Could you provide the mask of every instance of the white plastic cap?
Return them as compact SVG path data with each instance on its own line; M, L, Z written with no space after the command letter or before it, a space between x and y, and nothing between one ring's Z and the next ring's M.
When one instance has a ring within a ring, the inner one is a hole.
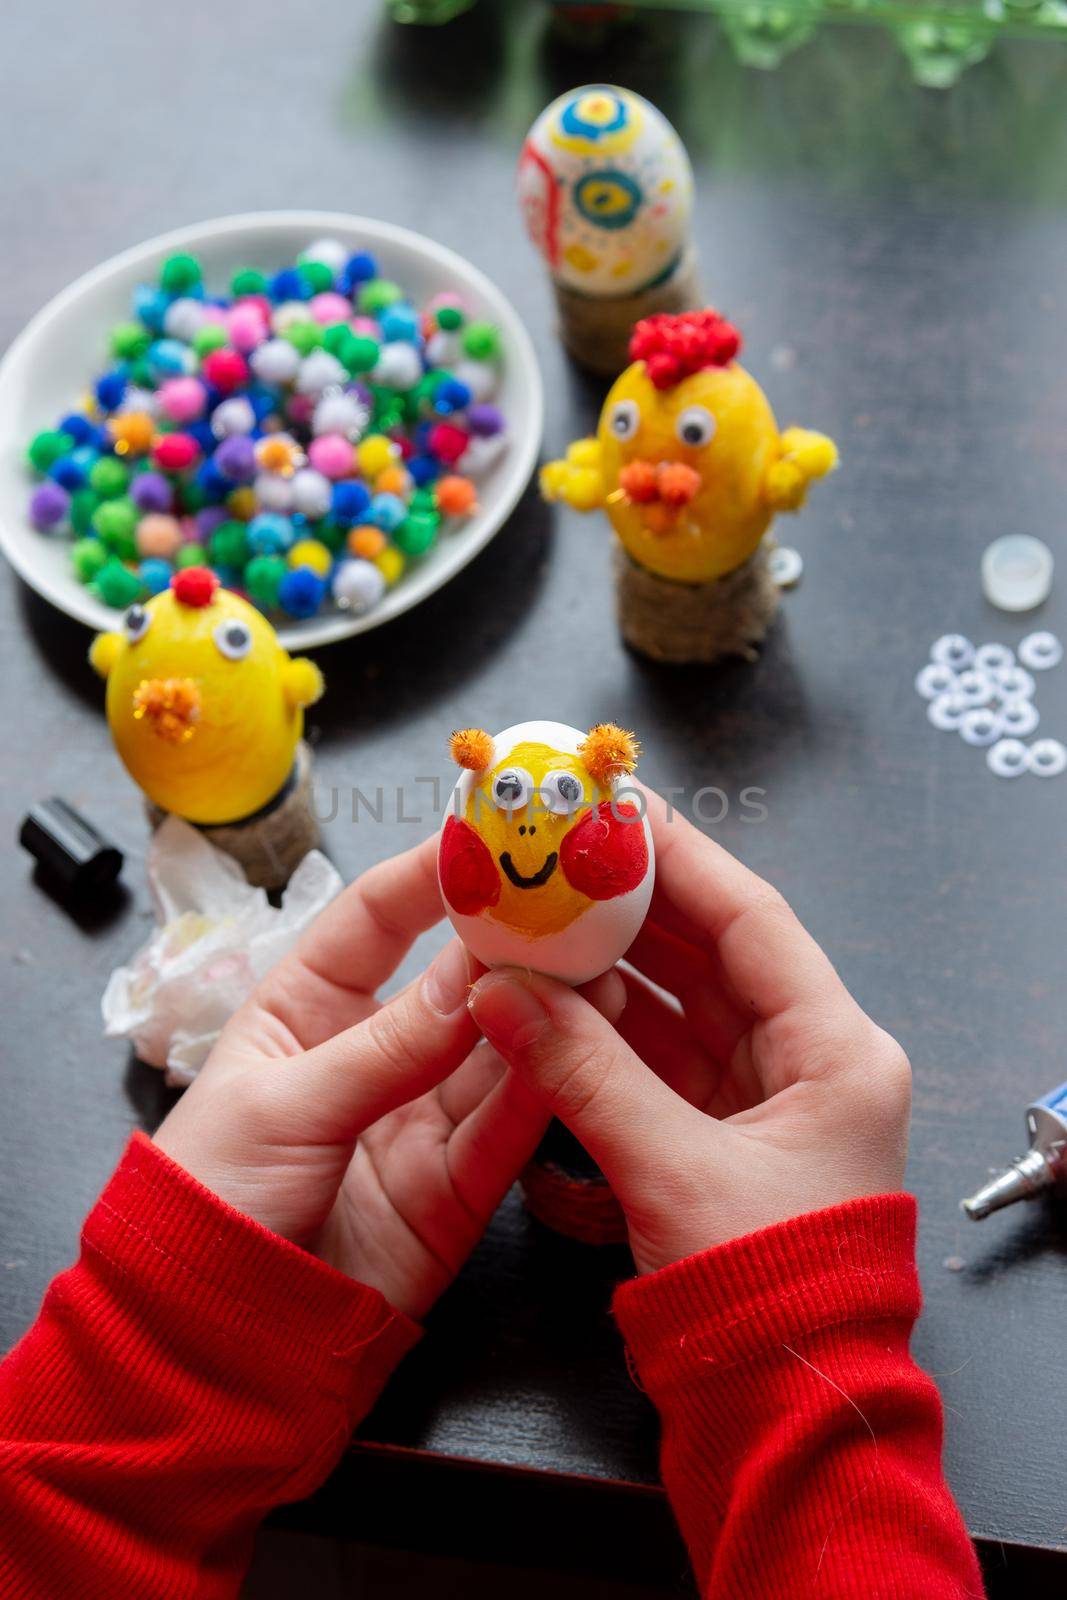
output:
M1029 535L1013 534L998 539L986 549L982 557L981 570L983 591L989 602L999 609L1011 612L1027 611L1042 603L1051 591L1054 563L1052 553L1043 542Z

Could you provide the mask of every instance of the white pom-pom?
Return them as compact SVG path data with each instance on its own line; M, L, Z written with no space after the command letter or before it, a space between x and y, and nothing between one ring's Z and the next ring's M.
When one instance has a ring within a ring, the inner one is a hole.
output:
M143 413L155 418L161 413L158 392L131 385L125 392L117 412L118 415L133 413Z
M293 479L275 473L261 472L255 478L253 488L260 509L268 511L287 513L293 508Z
M250 356L250 365L257 378L265 384L279 385L291 382L299 370L301 358L295 347L286 340L274 338L259 346Z
M309 315L306 305L301 301L286 301L274 309L271 318L271 324L273 331L277 334L283 334L295 324L309 321Z
M169 337L190 343L198 330L205 324L205 309L200 301L185 296L174 301L168 306L163 319L164 332Z
M217 439L221 439L234 435L250 434L256 426L256 418L254 410L248 399L243 396L232 396L220 402L212 414L211 421L212 431Z
M432 367L443 367L452 369L460 359L462 348L458 334L445 330L437 330L428 340L425 349L427 362Z
M472 436L466 449L456 465L456 471L475 480L490 470L507 447L507 437L503 432L488 436Z
M466 359L458 362L453 369L454 377L465 384L470 390L474 401L480 403L490 400L495 393L498 385L498 372L495 366L484 362Z
M332 238L322 238L314 241L298 256L298 262L320 262L329 267L336 277L341 272L347 261L349 252L341 242Z
M316 395L329 388L338 387L348 380L347 370L335 356L323 349L314 349L302 360L296 383L297 391L302 394Z
M311 468L306 468L297 471L289 481L291 490L293 509L311 519L319 519L325 516L330 509L332 496L332 485L325 475Z
M386 581L380 570L371 562L355 558L340 565L334 575L332 583L332 594L338 606L358 614L366 613L379 602L386 589Z
M413 344L405 341L392 341L381 345L379 359L371 374L372 381L382 386L399 390L406 390L415 386L422 376L423 368L419 353Z
M368 424L370 414L367 406L354 395L346 392L335 391L324 394L316 404L312 420L312 432L316 435L338 433L354 442L361 438Z

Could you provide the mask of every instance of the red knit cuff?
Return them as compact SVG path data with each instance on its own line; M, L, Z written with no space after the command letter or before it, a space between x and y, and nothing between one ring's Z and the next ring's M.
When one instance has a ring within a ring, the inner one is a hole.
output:
M351 1280L230 1206L166 1156L150 1139L138 1132L132 1137L115 1172L83 1226L83 1247L100 1253L125 1273L133 1288L169 1299L198 1320L217 1318L226 1335L274 1366L347 1402L355 1416L366 1413L395 1366L421 1336L421 1329L389 1304L376 1289Z
M623 1283L616 1291L612 1308L647 1390L652 1394L692 1380L694 1375L748 1360L816 1330L849 1321L882 1318L906 1319L910 1327L920 1309L920 1291L915 1258L916 1203L911 1195L893 1194L859 1199L785 1221L677 1262L655 1273Z

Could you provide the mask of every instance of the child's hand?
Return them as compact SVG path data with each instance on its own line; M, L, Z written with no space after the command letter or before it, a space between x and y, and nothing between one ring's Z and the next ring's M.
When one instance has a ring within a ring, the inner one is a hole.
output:
M484 975L472 990L471 1011L485 1035L583 1142L605 1172L626 1212L635 1263L643 1273L762 1226L855 1197L898 1189L902 1184L910 1097L910 1070L902 1049L867 1017L849 995L826 957L776 892L678 816L668 823L662 800L647 794L657 856L657 883L649 918L627 957L628 1002L617 1031L580 997L556 982L515 972ZM679 1001L671 1005L645 978Z
M436 839L372 869L340 896L228 1024L202 1071L154 1136L160 1148L222 1199L353 1277L378 1288L400 1310L419 1319L463 1264L503 1195L536 1146L548 1118L543 1104L479 1037L467 1008L469 986L482 970L453 940L420 979L383 1006L374 998L418 936L444 915L436 875ZM614 1016L624 1002L621 978L611 973L583 991Z

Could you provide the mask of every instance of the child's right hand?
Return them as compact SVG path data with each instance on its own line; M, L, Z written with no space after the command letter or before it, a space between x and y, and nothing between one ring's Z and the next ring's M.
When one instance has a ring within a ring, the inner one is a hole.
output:
M647 794L657 856L657 885L649 918L626 960L638 971L625 973L630 996L617 1031L580 996L557 982L518 971L497 970L482 977L471 992L471 1011L485 1036L597 1159L625 1211L638 1271L647 1272L716 1244L793 1216L855 1197L900 1189L903 1177L910 1098L910 1069L902 1048L868 1018L848 993L827 958L775 891L677 815L668 823L664 802ZM672 1005L645 978L677 998Z

